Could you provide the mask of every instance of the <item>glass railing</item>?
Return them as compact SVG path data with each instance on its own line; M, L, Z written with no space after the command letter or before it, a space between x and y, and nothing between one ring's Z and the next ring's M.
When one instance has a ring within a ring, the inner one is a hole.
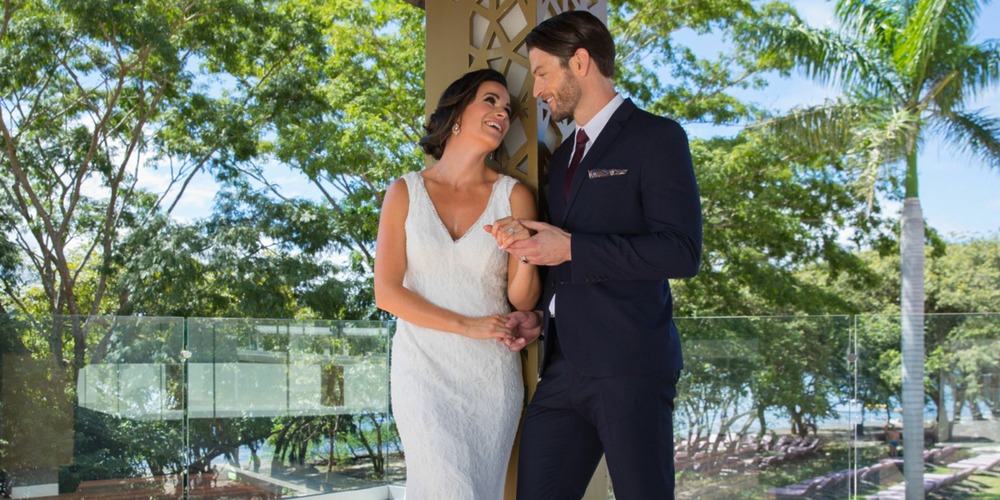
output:
M676 320L684 343L685 364L675 404L675 454L678 498L767 498L791 493L799 482L852 467L853 418L857 408L852 403L852 374L848 356L852 331L851 318L844 316L810 317L688 318ZM824 491L832 497L845 498L849 485L844 481L831 482Z
M0 331L2 366L0 410L0 481L5 493L20 498L59 496L98 498L282 498L381 488L402 474L400 445L388 412L388 353L392 324L379 322L153 318L133 317L57 317L7 320Z
M393 322L63 316L44 318L0 318L0 496L90 498L390 498L406 484L403 454L389 408L388 369ZM797 317L682 318L676 322L685 344L685 368L679 385L674 418L678 498L859 498L902 485L899 316L811 316ZM925 486L943 489L976 473L972 465L1000 459L1000 314L925 315L926 366Z
M939 492L936 498L954 498L969 494L980 499L1000 496L1000 487L994 486L980 496L975 495L983 484L978 481L965 481L969 476L1000 465L1000 324L1000 314L931 314L923 316L924 334L924 394L922 444L924 490ZM869 432L856 445L859 449L882 448L894 458L882 460L896 465L880 469L881 476L876 476L873 465L866 474L882 478L880 488L900 488L903 474L901 458L906 442L902 438L903 411L899 388L902 375L899 350L902 320L899 315L874 315L856 317L857 350L861 356L856 378L864 425ZM862 493L871 490L871 482L862 482ZM964 480L964 490L948 490ZM885 481L884 472L890 473L890 481Z

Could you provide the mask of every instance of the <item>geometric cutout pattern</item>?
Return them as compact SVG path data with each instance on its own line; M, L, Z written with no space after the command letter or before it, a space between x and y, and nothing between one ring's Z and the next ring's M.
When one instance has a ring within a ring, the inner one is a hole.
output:
M467 6L470 12L468 54L469 68L490 67L504 74L507 78L512 101L511 128L504 140L505 158L499 159L503 171L531 185L537 185L537 179L530 179L531 173L525 166L531 164L527 157L532 153L527 137L525 125L533 120L535 108L531 89L530 72L526 53L518 53L518 48L523 45L524 38L534 25L534 14L527 10L532 2L525 0L479 0Z
M563 139L574 130L575 124L553 122L546 104L541 103L532 95L533 83L524 38L537 23L566 10L587 10L604 20L607 16L606 0L454 0L450 7L459 12L468 12L468 36L464 59L469 69L487 67L495 69L506 76L511 94L511 128L504 140L505 157L498 159L501 170L541 190L548 159ZM528 138L536 133L534 141Z

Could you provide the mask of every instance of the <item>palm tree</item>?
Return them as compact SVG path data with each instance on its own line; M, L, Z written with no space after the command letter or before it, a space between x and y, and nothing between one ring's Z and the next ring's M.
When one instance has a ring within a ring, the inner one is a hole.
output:
M773 56L786 57L820 82L841 84L842 97L817 106L797 109L765 124L790 138L821 148L835 147L847 160L860 167L860 180L871 203L878 180L903 178L905 196L901 219L901 292L904 443L923 443L924 378L923 374L924 254L925 228L918 195L918 150L928 131L936 132L958 147L984 159L991 167L1000 168L1000 119L965 108L965 102L1000 82L1000 46L995 39L974 46L971 41L977 17L985 0L838 0L835 12L841 28L837 31L811 29L795 19L787 26L760 26L755 43L763 42ZM923 498L922 446L904 446L906 498Z

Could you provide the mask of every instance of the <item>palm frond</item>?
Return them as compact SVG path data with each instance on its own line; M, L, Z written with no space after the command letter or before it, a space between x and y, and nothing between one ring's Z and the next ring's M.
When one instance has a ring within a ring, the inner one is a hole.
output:
M924 107L934 110L936 114L947 115L953 110L963 108L966 100L994 87L1000 82L1000 46L996 40L991 40L978 46L962 45L953 47L937 61L925 84L924 95L920 97L921 101L928 104Z
M868 114L864 119L865 126L854 131L854 141L848 154L858 159L859 174L856 180L856 184L859 190L867 200L869 209L873 206L875 193L878 181L889 166L897 163L907 155L909 143L916 139L919 129L920 117L919 113L899 108L888 110L884 109L880 112Z
M766 130L793 143L798 144L815 151L830 151L836 153L847 151L853 143L854 126L861 121L866 114L871 113L870 102L851 102L837 99L814 106L795 108L782 116L769 118L754 125L749 128Z
M1000 169L1000 118L986 116L978 112L957 112L944 117L935 123L943 131L947 138L961 150L984 160L991 168Z
M958 64L955 69L960 74L960 88L967 93L967 97L974 97L982 92L1000 85L1000 40L992 39L975 46L966 46L966 50L961 53L961 59L956 58Z
M883 65L876 59L863 52L864 48L835 32L826 29L820 30L796 22L786 26L773 23L761 23L750 33L762 47L763 51L787 55L810 77L826 84L836 84L845 87L867 86L882 91L895 89L894 84L883 76L889 73L883 69Z
M902 41L894 46L893 55L894 62L900 73L912 81L920 79L927 74L928 66L932 64L938 43L938 36L942 29L947 12L949 0L918 0L908 21L902 33ZM923 82L914 82L916 86Z
M969 44L974 33L977 21L979 20L982 7L989 0L949 0L943 21L943 29L939 34L939 52L946 50L950 47Z
M917 0L903 32L903 40L895 47L894 58L899 71L912 78L916 85L923 84L920 80L935 72L935 66L948 65L956 61L953 55L956 48L966 46L971 38L980 9L981 0Z
M893 45L892 41L897 35L898 27L902 25L903 16L898 8L894 9L892 3L881 0L868 1L860 0L839 0L835 8L835 15L841 25L846 32L856 34L858 39L867 39L872 47L880 51Z
M854 183L857 193L872 206L877 185L886 170L906 155L908 142L918 134L920 117L918 113L893 106L892 102L875 98L861 99L848 97L816 106L794 109L785 115L760 122L750 128L767 130L786 141L814 151L823 151L847 159L847 163L856 172Z

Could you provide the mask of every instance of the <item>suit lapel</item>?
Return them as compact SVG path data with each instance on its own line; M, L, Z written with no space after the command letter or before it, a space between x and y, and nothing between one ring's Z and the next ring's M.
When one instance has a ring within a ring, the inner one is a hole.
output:
M562 180L566 173L570 156L569 149L566 144L567 140L555 150L549 162L548 193L549 219L556 224L561 224L565 217L566 203L562 188L563 184Z
M598 164L624 127L624 124L636 107L630 99L625 99L609 120L594 142L590 149L583 158L575 172L571 184L569 194L564 204L559 199L561 211L558 221L562 226L571 208L589 170ZM568 166L568 158L560 169L564 176Z

